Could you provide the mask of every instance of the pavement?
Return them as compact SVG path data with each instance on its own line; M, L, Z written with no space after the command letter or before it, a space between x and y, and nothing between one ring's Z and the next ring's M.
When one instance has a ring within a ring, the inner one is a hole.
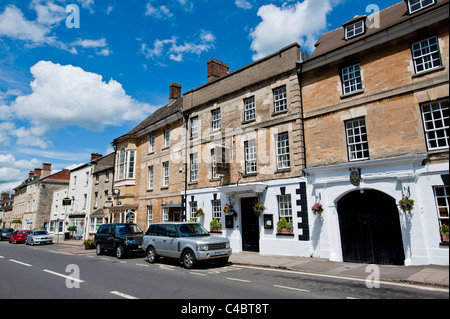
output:
M237 253L233 252L229 260L233 265L241 265L261 267L294 271L314 275L346 278L366 280L369 277L373 278L375 274L373 265L331 261L327 259L271 255L263 255L258 253L248 252L241 252ZM379 282L388 282L407 283L449 288L449 266L435 265L407 266L376 265L379 272ZM74 254L95 254L95 250L85 250L82 241L73 240L54 242L61 251Z

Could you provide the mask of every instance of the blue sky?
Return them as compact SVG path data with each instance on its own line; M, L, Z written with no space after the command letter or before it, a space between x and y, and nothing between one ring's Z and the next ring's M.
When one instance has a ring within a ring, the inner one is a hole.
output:
M7 0L0 0L0 191L10 191L28 177L29 171L42 166L42 162L50 162L54 171L75 166L89 161L91 152L106 154L112 150L110 143L116 138L125 134L159 107L167 104L170 82L182 84L182 93L207 83L207 61L212 57L229 64L231 72L296 41L310 53L321 34L339 27L356 15L365 14L369 4L374 4L382 10L402 0L363 1L359 0L286 0L282 1L250 0ZM74 3L79 9L79 28L68 28L76 22L77 12L68 10Z

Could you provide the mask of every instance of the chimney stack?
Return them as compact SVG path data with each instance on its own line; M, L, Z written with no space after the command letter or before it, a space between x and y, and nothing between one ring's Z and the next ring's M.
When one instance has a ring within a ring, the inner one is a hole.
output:
M176 100L180 99L181 97L181 87L183 87L179 84L171 82L170 87L169 100L169 104L170 104Z
M103 157L103 155L98 153L91 153L91 161L95 160L99 158Z
M51 175L51 168L52 164L50 163L43 163L41 174L41 178L47 177L47 176Z
M224 76L229 73L229 66L225 63L215 59L211 59L207 62L208 68L208 82L211 82L215 80Z

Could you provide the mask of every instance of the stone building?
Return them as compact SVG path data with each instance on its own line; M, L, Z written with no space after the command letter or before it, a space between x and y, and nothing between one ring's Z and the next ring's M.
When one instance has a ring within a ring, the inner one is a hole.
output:
M298 44L292 44L267 57L232 72L226 63L214 59L208 60L208 83L183 94L183 109L187 125L187 188L186 193L187 219L199 220L208 230L212 221L220 224L221 228L210 230L230 239L233 251L254 251L267 254L300 255L309 250L309 231L307 211L305 179L302 172L305 167L301 112L300 89L295 62L301 61L302 55ZM292 233L284 235L278 233L276 224L283 216L292 226ZM264 205L266 209L258 215L253 208L256 203ZM202 217L196 213L200 209L205 213Z
M298 64L302 98L306 153L308 194L309 204L320 203L324 209L321 218L311 215L311 255L338 261L409 265L424 264L448 264L448 243L443 242L439 230L440 226L448 223L448 175L449 127L449 2L444 0L420 1L406 0L369 16L358 16L337 29L322 35L310 59ZM403 212L398 203L402 198L415 200L411 214Z
M37 168L29 173L29 177L20 185L14 189L15 193L15 199L11 216L11 221L21 221L21 223L14 223L10 226L16 229L37 229L46 228L50 220L51 205L53 196L53 191L68 185L70 178L70 171L66 169L53 174L51 172L51 163L43 163L42 168Z
M111 207L113 203L113 185L114 171L115 153L112 153L105 156L98 154L91 154L91 164L93 168L92 173L92 184L89 220L88 221L87 233L92 239L100 225L109 221L110 216L109 207Z
M171 82L169 94L169 103L156 111L127 134L113 141L116 148L116 156L114 186L114 205L109 209L113 214L113 222L135 222L145 231L152 222L177 221L182 221L182 192L184 188L184 159L185 133L182 112L183 101L181 97L181 85Z
M3 192L1 193L0 202L0 228L10 228L11 226L11 214L14 202L14 194L10 194L9 192Z

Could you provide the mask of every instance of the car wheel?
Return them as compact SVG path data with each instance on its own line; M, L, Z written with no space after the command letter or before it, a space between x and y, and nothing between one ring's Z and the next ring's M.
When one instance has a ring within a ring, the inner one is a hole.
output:
M188 269L192 269L195 266L196 262L196 258L194 252L191 251L191 250L187 250L183 253L182 257L182 261L184 268Z
M100 244L98 243L96 246L96 254L98 255L102 255L103 253L103 249L102 249Z
M124 249L122 245L120 245L116 247L116 256L119 260L120 259L124 258L125 253Z
M155 263L158 259L158 255L157 257L156 250L153 248L155 247L150 247L147 249L146 258L149 263Z

